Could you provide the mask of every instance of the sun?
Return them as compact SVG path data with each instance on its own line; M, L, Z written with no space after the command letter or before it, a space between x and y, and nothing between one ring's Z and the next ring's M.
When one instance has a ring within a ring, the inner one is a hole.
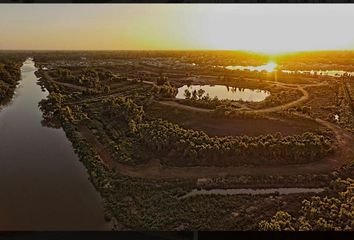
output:
M264 70L268 72L272 72L276 69L277 65L275 62L270 62L267 64L262 66L262 70Z

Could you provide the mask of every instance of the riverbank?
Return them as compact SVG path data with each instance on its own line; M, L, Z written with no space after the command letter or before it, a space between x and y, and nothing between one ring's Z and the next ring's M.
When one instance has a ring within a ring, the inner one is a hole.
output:
M0 110L12 100L14 94L19 82L21 78L21 64L20 64L16 61L14 62L8 63L1 66L1 62L0 65Z
M106 230L111 229L104 219L102 199L89 180L84 166L78 159L70 142L61 128L53 129L42 125L42 112L38 106L38 102L47 97L48 93L37 84L37 77L33 74L37 70L32 59L27 59L21 67L21 78L16 89L16 97L0 111L0 185L2 190L0 194L1 201L0 210L3 219L0 223L0 230Z

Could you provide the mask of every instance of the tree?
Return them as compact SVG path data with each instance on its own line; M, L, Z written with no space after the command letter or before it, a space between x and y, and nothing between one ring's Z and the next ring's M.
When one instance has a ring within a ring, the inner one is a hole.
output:
M171 98L175 97L178 91L175 87L170 84L170 82L167 82L160 86L154 84L152 88L152 92L156 95L157 95L161 97Z
M120 97L112 97L105 100L104 99L104 103L107 109L107 113L112 117L122 120L127 124L131 124L132 125L131 121L132 121L136 123L140 123L142 120L144 113L143 108L134 103L130 98Z
M261 221L259 225L260 229L267 231L271 231L290 230L294 231L295 230L293 225L294 225L292 216L288 213L283 211L278 211L271 219L269 222L265 221Z
M186 99L190 99L191 97L191 92L187 89L185 89L184 94L184 95Z
M161 73L157 80L157 85L164 85L167 81L168 83L168 77L167 77Z
M200 100L205 92L205 90L201 89L199 89L197 93L198 97L198 100L199 98Z
M193 100L197 100L197 91L195 90L193 90L192 94L192 98Z

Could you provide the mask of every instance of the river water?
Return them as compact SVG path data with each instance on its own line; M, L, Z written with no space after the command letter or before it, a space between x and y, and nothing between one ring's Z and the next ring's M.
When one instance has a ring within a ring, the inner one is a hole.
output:
M102 199L89 180L86 170L74 152L71 142L67 139L63 130L45 127L41 125L42 113L37 103L48 95L48 91L42 91L37 82L38 78L34 74L36 70L33 60L29 58L24 63L21 69L21 80L16 90L16 94L11 102L0 111L0 230L104 230L110 227L104 220Z

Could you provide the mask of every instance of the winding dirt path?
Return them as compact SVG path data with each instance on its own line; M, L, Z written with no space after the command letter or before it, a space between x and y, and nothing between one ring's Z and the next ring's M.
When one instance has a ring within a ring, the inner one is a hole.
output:
M336 152L319 161L305 164L296 164L277 166L253 166L231 167L174 167L162 166L158 159L154 159L143 165L131 166L119 163L112 158L108 150L101 144L87 127L83 126L79 127L80 134L87 139L89 143L93 146L103 161L109 166L116 169L119 173L133 177L148 178L194 178L217 177L223 177L229 175L289 175L311 173L325 173L335 169L351 161L354 156L354 137L349 133L334 124L321 119L316 118L315 121L324 126L332 130L337 140L337 148ZM287 84L276 82L270 82L285 88L295 88L301 91L304 95L298 99L288 103L283 104L279 106L256 110L246 110L247 112L266 113L281 111L298 105L308 100L309 95L305 88L308 87L325 85L324 83L308 84ZM195 107L181 104L174 101L158 101L159 104L186 109L187 110L203 112L210 112L214 110ZM79 90L86 90L83 87L67 83L58 82L51 78L47 72L44 72L45 77L52 82ZM296 114L302 117L310 118L301 114ZM147 84L153 84L152 82L144 81Z
M285 110L292 107L296 106L308 100L309 96L308 92L304 88L308 87L325 85L324 83L306 84L288 84L279 82L269 81L265 81L283 88L296 89L302 92L303 96L291 102L282 104L278 106L261 109L254 110L244 107L239 110L255 113L268 113L272 112ZM168 101L156 101L160 104L179 108L187 110L202 112L211 112L215 110L211 109L207 109L181 104L175 101ZM54 80L48 73L47 71L42 71L46 79L56 84L72 88L78 90L83 91L87 89L83 86L73 85L75 84L66 83ZM101 100L108 97L119 95L114 93L94 99L86 100L81 102L71 103L72 104L77 104L87 102L92 102ZM155 83L147 80L142 82L146 84L152 85ZM128 81L133 81L133 79L128 79Z
M172 101L156 101L158 104L170 106L179 108L192 111L203 112L212 112L215 110L213 109L209 109L196 107L183 104L177 103L179 102L174 101L170 100Z
M309 99L309 95L308 93L303 87L299 86L296 88L301 91L303 95L303 96L298 99L291 102L287 103L277 106L263 109L254 110L250 110L247 112L260 113L268 113L273 112L286 110L287 109L298 105L308 100Z
M302 84L304 85L296 84L287 84L276 82L270 82L284 88L298 89L298 90L302 92L303 95L299 98L291 102L276 106L267 108L254 110L249 108L245 108L241 110L247 112L252 113L267 113L279 111L282 111L301 104L309 99L309 93L304 89L307 87L321 86L326 85L325 83L309 84ZM208 109L190 106L182 104L179 103L171 100L172 101L158 101L158 103L187 110L189 110L201 112L211 112L215 110L211 109Z
M94 147L101 158L107 165L115 169L119 173L133 177L148 178L197 178L224 177L230 175L293 175L311 173L315 174L322 173L326 173L338 168L352 160L354 156L354 140L352 135L333 124L320 119L314 119L319 123L331 129L334 133L337 141L338 149L332 154L319 161L303 164L296 164L276 166L253 166L231 167L174 167L162 166L158 160L154 159L143 165L131 166L116 162L108 151L96 138L87 127L83 126L79 127L80 134L87 139L90 144Z

